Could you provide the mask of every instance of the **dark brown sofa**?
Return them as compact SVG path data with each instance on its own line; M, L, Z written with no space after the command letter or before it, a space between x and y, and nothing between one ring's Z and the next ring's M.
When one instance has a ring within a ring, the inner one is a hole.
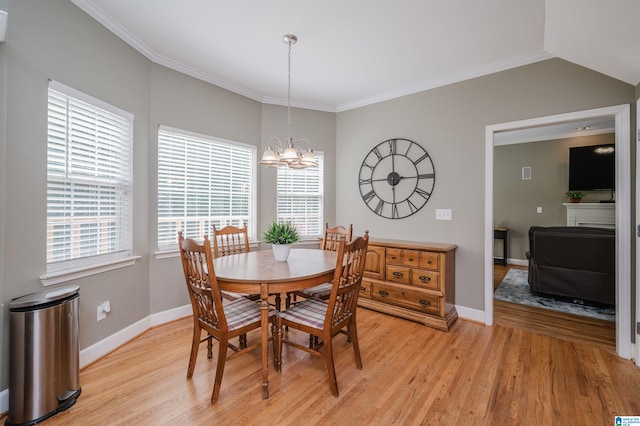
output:
M599 304L615 305L615 230L611 229L583 227L542 227L534 226L529 229L529 250L526 254L529 262L528 282L532 292Z

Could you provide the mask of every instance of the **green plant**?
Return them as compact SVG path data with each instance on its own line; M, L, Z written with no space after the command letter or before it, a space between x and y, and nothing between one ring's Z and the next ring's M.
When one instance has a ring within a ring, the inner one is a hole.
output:
M275 244L291 244L299 241L299 235L295 226L295 225L290 222L279 223L274 220L263 233L263 240L268 243Z
M580 199L584 197L585 195L585 193L581 191L569 191L565 194L571 199Z

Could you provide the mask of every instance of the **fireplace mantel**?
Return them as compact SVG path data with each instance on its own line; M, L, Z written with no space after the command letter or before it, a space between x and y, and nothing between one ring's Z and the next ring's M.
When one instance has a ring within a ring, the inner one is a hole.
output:
M567 226L574 226L597 227L615 229L616 218L615 209L615 203L562 203L567 209Z

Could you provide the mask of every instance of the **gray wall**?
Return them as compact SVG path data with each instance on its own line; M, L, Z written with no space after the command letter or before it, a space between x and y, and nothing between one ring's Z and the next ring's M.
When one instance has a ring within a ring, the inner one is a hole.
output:
M635 88L630 85L559 59L553 59L344 112L338 113L337 145L343 151L337 158L337 181L341 183L337 196L337 222L357 224L355 233L369 228L373 238L382 237L457 244L456 271L456 305L479 310L484 310L484 260L485 130L487 125L634 102ZM436 170L436 183L433 195L425 207L408 219L394 220L379 218L365 206L358 191L357 179L360 166L365 156L377 143L393 137L408 138L421 144L432 156ZM452 208L453 220L449 222L435 220L435 208Z
M508 228L508 258L526 260L525 253L528 249L528 230L530 226L566 226L566 208L562 203L570 202L565 194L568 188L569 147L615 143L615 134L606 134L584 137L498 146L494 147L494 225ZM582 202L596 202L610 198L610 191L586 191ZM522 180L522 167L532 167L532 180ZM502 258L502 243L498 242L494 249L494 254ZM542 207L542 213L536 213L536 207Z

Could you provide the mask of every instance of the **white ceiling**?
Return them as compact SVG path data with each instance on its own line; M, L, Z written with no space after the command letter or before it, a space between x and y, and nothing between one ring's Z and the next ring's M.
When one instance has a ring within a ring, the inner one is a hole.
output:
M287 47L281 37L289 32L300 39L292 50L292 106L338 112L553 57L559 57L634 85L640 83L640 0L287 0L71 0L113 32L153 61L264 103L286 105L287 87Z

